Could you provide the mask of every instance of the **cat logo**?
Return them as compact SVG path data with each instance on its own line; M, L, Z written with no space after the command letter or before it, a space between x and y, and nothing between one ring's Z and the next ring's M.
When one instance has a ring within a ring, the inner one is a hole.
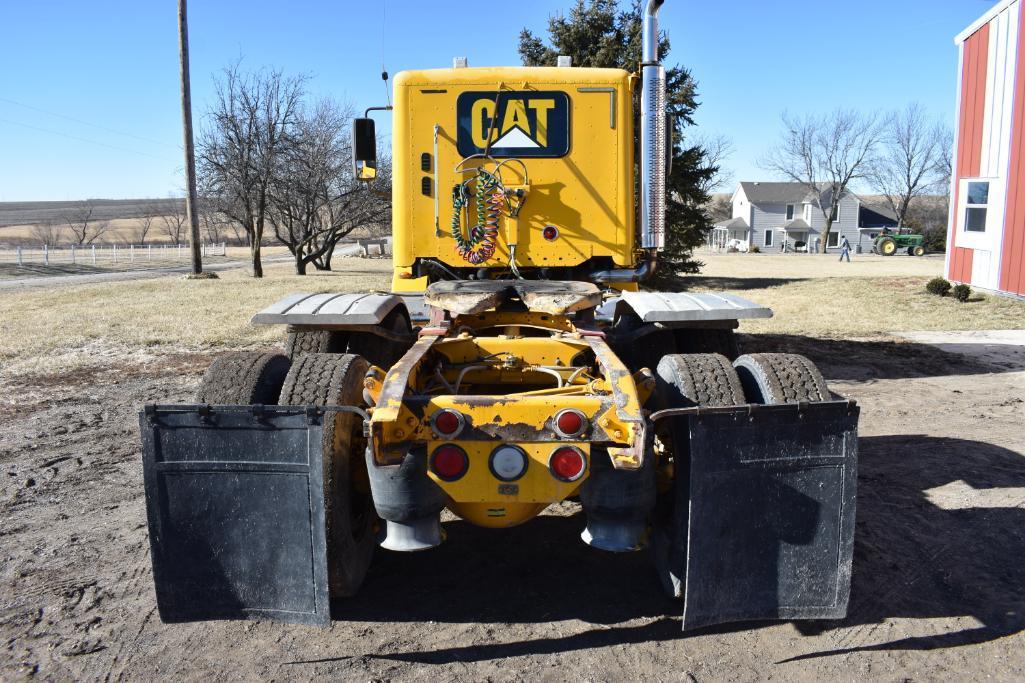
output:
M492 157L561 157L569 153L569 97L564 91L493 92L464 92L457 99L457 116L458 120L457 143L458 153L464 157L484 153L486 147ZM487 146L489 130L491 134L491 146Z

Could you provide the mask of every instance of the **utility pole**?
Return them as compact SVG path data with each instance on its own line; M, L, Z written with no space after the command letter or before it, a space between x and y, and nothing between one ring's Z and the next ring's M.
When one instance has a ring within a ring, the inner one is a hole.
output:
M202 273L202 260L197 209L197 199L190 85L187 9L187 0L178 0L178 7L181 87L183 132L187 194L186 201L186 214L190 225L192 272L196 276Z

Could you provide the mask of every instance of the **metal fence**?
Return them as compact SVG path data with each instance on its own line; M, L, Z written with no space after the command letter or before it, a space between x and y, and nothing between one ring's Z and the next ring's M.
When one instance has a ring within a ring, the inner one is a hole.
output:
M49 248L45 246L38 248L15 247L0 249L0 262L19 266L42 265L85 265L100 266L153 263L182 261L187 262L190 258L190 247L185 244L171 245L167 244L145 245L102 245L74 246L63 248ZM202 253L204 257L217 256L226 256L226 242L216 244L202 244Z

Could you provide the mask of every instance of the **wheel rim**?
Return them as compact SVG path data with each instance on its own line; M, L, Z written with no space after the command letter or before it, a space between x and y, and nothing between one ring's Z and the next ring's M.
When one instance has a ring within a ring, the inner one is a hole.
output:
M887 242L882 245L882 250L885 255L891 255L895 250L895 244L892 242Z

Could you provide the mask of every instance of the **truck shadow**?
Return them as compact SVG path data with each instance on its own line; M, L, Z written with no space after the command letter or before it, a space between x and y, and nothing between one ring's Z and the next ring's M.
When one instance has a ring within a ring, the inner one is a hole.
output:
M934 346L909 341L824 339L794 335L756 334L742 334L737 336L741 353L757 353L774 352L802 354L812 360L819 368L827 380L849 380L858 381L986 374L1025 370L1025 349L1020 346L996 344L979 344L947 345L952 350L943 350ZM976 357L983 354L990 358L1003 359L993 362Z
M794 660L871 650L927 650L983 643L1025 631L1025 463L1025 455L983 442L909 435L861 438L857 530L849 617L839 622L805 622L796 624L802 635L830 634L837 647L799 656ZM924 618L974 617L974 623L965 628L949 622L947 632L924 636L910 636L884 643L873 643L872 625L893 617ZM940 499L940 492L926 493L949 484L958 492Z
M766 289L805 281L809 278L789 277L742 277L689 275L689 276L677 278L668 282L664 289L670 291L690 291L694 290L720 292L729 292Z
M793 623L818 648L827 637L831 646L786 661L873 650L924 650L982 643L1025 631L1025 510L1020 499L1001 508L983 500L989 490L1025 487L1025 455L987 443L916 435L867 437L860 440L859 487L853 582L848 618L838 621ZM682 606L662 596L646 554L609 555L590 549L578 540L583 515L544 516L522 527L497 532L479 529L461 522L447 523L448 541L438 550L416 555L380 552L360 596L336 604L335 618L359 621L432 621L462 623L540 623L579 619L596 627L565 637L375 655L381 658L423 663L485 660L529 654L555 653L622 644L663 641L761 628L765 623L730 624L683 634L678 617ZM929 636L903 637L880 644L874 625L891 618L945 619L946 632ZM982 493L982 498L936 504L930 491L957 481ZM622 625L639 617L651 620L641 625Z

